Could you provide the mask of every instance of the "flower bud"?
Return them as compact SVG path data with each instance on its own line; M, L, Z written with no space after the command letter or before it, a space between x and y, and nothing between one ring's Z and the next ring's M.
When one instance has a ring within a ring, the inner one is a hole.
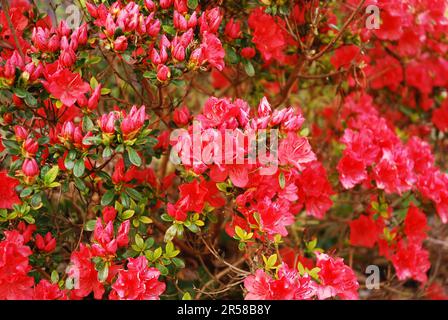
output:
M184 16L178 12L176 11L174 11L173 19L173 23L175 28L181 31L185 31L188 29L187 22Z
M45 252L50 253L55 250L56 246L56 240L49 231L45 236L46 237L43 237L39 234L36 235L35 241L36 247L40 250Z
M173 2L173 0L160 0L160 7L163 9L167 9L172 6Z
M225 30L225 35L231 39L236 39L241 37L241 25L239 21L235 22L234 21L233 17L232 19L230 19L226 25Z
M164 82L168 80L170 78L171 74L169 67L165 66L167 65L160 64L157 68L157 78L160 82Z
M185 58L185 50L183 46L180 43L176 45L172 53L175 60L182 62Z
M128 44L127 40L125 36L120 36L114 41L113 46L116 51L124 51L127 49L128 45Z
M145 6L150 12L155 11L156 7L153 1L151 0L145 0L144 2Z
M24 141L23 145L23 149L25 157L31 158L35 157L36 154L38 150L39 145L38 144L36 140L35 142L32 138L28 138Z
M241 50L241 56L247 59L250 59L254 57L256 53L255 49L250 47L246 47Z
M114 221L116 217L117 213L117 212L114 207L110 206L106 206L103 210L102 213L104 222L107 223L111 221Z
M173 116L173 120L177 126L181 127L182 126L188 124L188 123L190 119L190 114L189 110L186 106L182 106L184 107L176 108L174 111Z
M17 142L24 141L28 136L28 130L21 126L15 126L14 129L15 134Z
M97 86L92 94L93 95L89 98L87 106L90 111L92 111L96 109L98 105L99 99L101 95L102 84L98 84L98 86Z
M35 159L33 158L29 159L25 159L23 164L22 167L22 173L27 177L33 178L37 176L39 173L39 168L37 163Z

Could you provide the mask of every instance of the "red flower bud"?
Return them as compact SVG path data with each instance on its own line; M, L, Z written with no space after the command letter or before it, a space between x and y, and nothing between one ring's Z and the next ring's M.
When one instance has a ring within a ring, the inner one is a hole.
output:
M177 10L179 13L184 14L188 12L187 0L174 0L174 4L175 10Z
M156 7L153 1L151 0L145 0L144 2L145 6L148 10L149 11L155 11Z
M157 68L157 78L160 82L164 82L168 80L170 78L171 74L170 70L166 65L160 64Z
M173 0L160 0L160 7L163 9L167 9L172 6L173 2Z
M30 177L32 178L38 175L40 171L37 163L35 159L33 158L29 159L25 159L25 160L22 166L22 172L26 177Z
M241 37L241 24L239 21L235 22L234 23L234 19L233 18L229 20L225 28L225 35L231 39L236 39Z
M65 122L62 127L61 134L62 138L67 141L72 141L75 130L75 126L74 126L73 122L69 121L67 122Z
M103 216L103 219L105 223L107 223L111 221L114 221L116 217L117 213L117 212L114 207L110 206L108 206L104 208L102 212Z
M23 105L23 100L21 98L17 97L16 93L15 95L14 93L12 97L14 105L18 107L24 106Z
M172 53L174 59L175 59L180 62L184 60L185 58L185 49L180 43L176 45Z
M56 240L49 231L45 236L46 237L43 237L39 234L36 235L35 242L37 248L42 251L49 253L55 250L56 246Z
M23 144L23 149L25 153L25 157L32 158L35 156L38 150L39 145L38 145L37 141L33 141L33 139L29 138L27 138Z
M179 30L181 31L185 31L188 29L187 22L184 16L178 12L176 11L174 11L173 19L174 27Z
M184 106L174 110L173 116L173 120L176 124L176 125L180 127L181 126L188 124L188 123L190 119L190 114L189 109L185 106Z
M102 132L105 133L109 134L113 134L115 131L115 120L116 120L114 111L108 114L103 114L101 118L98 122Z
M197 24L198 21L196 12L194 12L190 17L188 21L188 28L195 28Z
M28 130L21 126L15 126L14 129L15 134L17 142L24 141L28 136Z
M3 119L6 124L11 124L13 120L13 117L11 113L6 113L3 115Z
M255 49L250 47L246 47L241 50L241 56L247 59L250 59L254 57L256 53Z
M100 83L95 89L91 97L89 98L88 103L88 109L92 111L96 109L98 105L99 99L101 95L101 92L102 86Z
M125 36L119 36L114 42L114 49L117 51L125 51L127 49L128 45L128 44L127 40Z

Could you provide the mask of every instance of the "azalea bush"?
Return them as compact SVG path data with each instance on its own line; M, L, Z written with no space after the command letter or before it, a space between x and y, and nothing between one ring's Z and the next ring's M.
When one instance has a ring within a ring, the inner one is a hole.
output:
M448 2L444 0L270 0L214 1L190 0L100 0L54 1L1 0L0 21L0 299L311 299L447 299L448 179L446 159L448 122Z

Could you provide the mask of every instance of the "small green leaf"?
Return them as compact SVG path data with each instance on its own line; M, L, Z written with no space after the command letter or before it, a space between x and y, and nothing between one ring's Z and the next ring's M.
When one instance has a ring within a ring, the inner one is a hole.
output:
M112 203L113 199L114 201L115 194L114 190L108 190L102 197L101 201L101 205L104 206L106 206Z
M188 0L187 3L188 8L192 10L195 10L197 8L198 4L198 0Z
M138 234L136 234L135 237L135 242L138 247L138 248L143 249L145 249L145 244L143 238Z
M123 212L120 216L121 219L123 220L127 220L129 219L134 215L135 211L133 210L127 210Z
M284 172L281 172L279 176L279 184L281 189L284 189L285 187L285 177Z
M142 161L138 153L133 148L129 147L127 149L127 153L130 161L131 163L138 167L140 167L142 163Z
M54 166L45 174L44 178L44 182L47 186L48 185L55 181L56 178L59 172L59 168L58 166Z
M182 300L192 300L191 294L189 292L185 292L182 297Z
M246 73L249 77L253 77L255 75L255 71L253 66L251 62L250 61L246 61L244 64L245 71Z
M73 171L74 176L79 178L80 177L84 174L85 168L85 166L84 159L80 159L76 161L74 166Z
M94 230L96 225L96 220L90 220L86 222L84 226L84 230L88 231L90 232Z

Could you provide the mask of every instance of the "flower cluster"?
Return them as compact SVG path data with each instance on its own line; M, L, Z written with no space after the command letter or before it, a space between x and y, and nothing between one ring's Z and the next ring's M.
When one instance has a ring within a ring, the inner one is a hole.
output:
M300 272L290 268L285 262L278 267L275 278L273 278L261 269L257 270L254 275L250 275L245 279L244 284L247 291L246 300L296 300L325 299L338 296L342 299L358 299L358 295L357 291L359 286L354 273L352 269L343 263L343 259L339 258L335 258L322 253L317 253L316 268L310 272L317 271L313 277L305 271Z

